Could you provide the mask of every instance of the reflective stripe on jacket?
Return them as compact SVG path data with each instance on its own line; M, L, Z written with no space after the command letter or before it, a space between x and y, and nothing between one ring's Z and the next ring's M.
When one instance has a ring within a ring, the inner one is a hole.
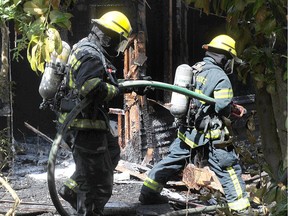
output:
M87 129L104 130L108 130L107 122L103 120L99 120L85 119L75 118L77 119L74 119L70 126L70 127L75 128ZM65 120L68 114L69 113L62 113L59 115L58 122L62 124Z
M224 111L224 115L226 116L230 115L230 106L233 96L233 92L231 83L228 77L225 73L220 67L216 65L215 61L210 57L206 57L203 59L205 63L202 70L197 74L196 79L195 88L195 92L214 98L215 98L215 105L208 105L203 101L195 100L198 101L198 107L203 109L205 106L205 110L208 110L208 107L210 107L209 110L217 114ZM202 108L201 106L202 103Z

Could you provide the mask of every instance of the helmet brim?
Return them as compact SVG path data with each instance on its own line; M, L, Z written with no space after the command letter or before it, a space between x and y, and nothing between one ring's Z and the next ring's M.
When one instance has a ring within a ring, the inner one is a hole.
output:
M111 22L105 22L105 20L97 19L91 19L92 24L93 23L97 23L95 24L100 25L105 28L113 31L117 33L117 34L121 34L126 39L128 39L130 32L126 32L120 27L115 24L111 24Z
M230 54L236 63L241 64L243 63L243 60L239 58L234 54L232 52L226 51L227 52ZM202 49L204 49L208 51L209 49L209 47L211 47L215 49L219 49L218 48L211 46L207 45L209 44L204 44L203 46L202 44Z

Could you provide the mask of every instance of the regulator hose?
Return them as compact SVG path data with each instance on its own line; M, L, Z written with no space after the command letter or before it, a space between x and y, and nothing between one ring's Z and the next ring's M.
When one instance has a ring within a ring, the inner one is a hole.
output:
M76 117L86 106L92 102L92 98L84 98L80 103L76 105L73 109L67 116L65 120L58 130L54 140L49 154L47 172L47 179L50 196L55 207L58 212L61 216L70 216L67 212L63 207L59 199L58 194L55 183L55 164L58 150L61 143L62 139L67 131L72 122ZM124 89L136 87L147 87L147 86L159 89L175 92L194 98L204 101L211 104L215 103L214 99L202 94L199 94L195 92L185 88L165 83L161 82L154 81L140 80L129 80L127 81L123 81L119 83L119 89Z

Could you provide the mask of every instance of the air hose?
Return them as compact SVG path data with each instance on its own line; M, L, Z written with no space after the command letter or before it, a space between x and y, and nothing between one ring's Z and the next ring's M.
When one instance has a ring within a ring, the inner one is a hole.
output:
M55 183L55 164L58 150L61 143L62 139L67 131L72 122L76 117L85 107L91 103L92 99L90 98L84 98L80 103L76 105L73 109L67 116L65 120L58 130L52 145L49 155L47 171L47 177L49 193L53 203L56 209L61 216L69 216L69 215L62 205L59 199L58 194ZM118 87L122 90L137 87L152 87L158 89L177 92L178 93L183 94L189 97L195 98L208 103L215 103L215 100L205 95L196 93L185 88L165 83L155 81L139 80L131 80L125 81L120 82Z

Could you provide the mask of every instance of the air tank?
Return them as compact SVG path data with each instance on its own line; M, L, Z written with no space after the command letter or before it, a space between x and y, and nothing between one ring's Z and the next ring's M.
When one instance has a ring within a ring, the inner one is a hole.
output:
M66 65L70 52L71 49L69 45L64 41L62 41L62 45L63 47L62 51L60 55L58 55L55 51L51 53L51 61L48 63L46 63L44 72L42 76L41 82L39 86L39 93L44 100L48 100L53 98L54 97L63 78L64 74L65 65Z
M170 113L176 118L180 118L186 115L188 107L189 101L189 97L185 96L185 95L174 92L173 92L171 96L171 102ZM192 68L188 65L186 64L182 64L177 67L175 74L174 81L174 85L186 88L189 88L191 85L193 74Z

